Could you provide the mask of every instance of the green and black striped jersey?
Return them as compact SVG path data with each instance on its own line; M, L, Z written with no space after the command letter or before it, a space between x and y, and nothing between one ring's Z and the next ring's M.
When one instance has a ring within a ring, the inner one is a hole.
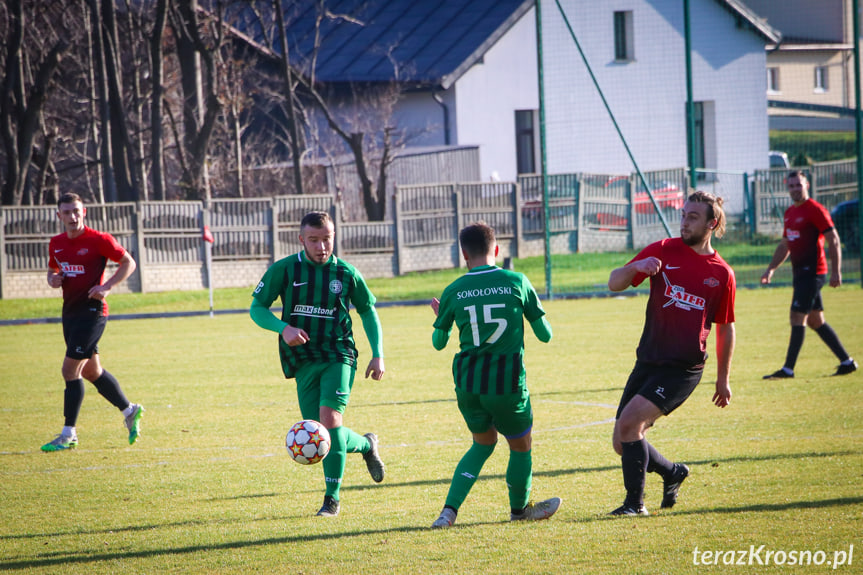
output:
M492 266L480 266L474 268L448 286L443 293L434 327L448 333L454 322L459 330L460 351L455 355L452 368L456 387L472 393L485 394L501 394L518 393L525 386L524 351L524 319L531 323L545 315L537 294L525 275Z
M306 362L338 362L356 366L357 354L349 311L351 303L361 315L371 308L376 301L359 271L348 263L333 256L324 264L318 265L310 261L303 251L274 263L266 272L253 293L253 297L268 308L279 297L283 307L281 319L290 325L304 330L309 336L309 341L303 345L291 347L279 336L280 357L284 373L287 378L293 377L299 367Z

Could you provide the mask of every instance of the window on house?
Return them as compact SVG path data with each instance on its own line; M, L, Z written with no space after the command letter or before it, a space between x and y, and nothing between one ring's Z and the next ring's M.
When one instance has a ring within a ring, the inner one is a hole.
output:
M633 25L633 11L615 11L614 16L615 61L627 61L634 60Z
M536 110L518 110L515 112L516 136L517 168L517 174L531 174L536 173L536 124L535 120Z
M776 93L780 92L779 79L779 69L776 67L767 67L767 89L768 93Z
M815 70L814 83L814 92L826 92L828 89L828 71L827 67L823 66L816 66L814 72Z
M695 168L705 168L705 125L704 102L693 102L693 123L694 127L693 140ZM699 175L703 178L703 173Z

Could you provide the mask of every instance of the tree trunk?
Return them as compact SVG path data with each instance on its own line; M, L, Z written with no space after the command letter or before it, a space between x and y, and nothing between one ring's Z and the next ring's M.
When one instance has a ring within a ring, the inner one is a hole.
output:
M181 81L183 89L183 128L187 162L182 185L186 186L186 198L191 199L210 199L210 193L206 161L210 138L221 110L221 106L216 89L216 78L212 54L200 38L197 15L197 0L178 0L176 16L173 20L181 71ZM200 63L203 58L207 75L207 94L206 105L203 100L203 82Z
M119 201L138 201L137 185L132 168L134 159L123 101L120 64L118 56L118 37L116 27L114 0L102 0L103 40L103 57L107 88L113 161Z
M23 81L21 76L24 16L22 2L18 0L8 0L7 7L9 11L10 28L6 44L5 76L2 81L2 94L0 94L0 127L6 158L6 176L2 188L2 205L15 205L15 193L19 176L19 153L16 136L16 122L24 113L23 88Z
M166 200L165 191L163 145L162 106L163 90L162 82L163 72L163 61L162 40L166 21L168 0L158 0L156 10L156 16L150 41L150 48L152 71L152 88L150 117L151 121L151 152L153 192L154 200L161 201Z
M110 124L110 110L108 100L108 91L106 65L104 58L105 53L103 40L101 14L95 0L87 0L91 15L93 35L93 67L95 74L95 83L98 88L98 100L100 135L100 149L104 195L104 201L112 203L118 201L118 192L114 175L113 147L111 141L113 136Z
M302 167L302 152L296 115L292 74L289 56L289 49L287 40L281 0L273 0L277 15L276 26L278 27L282 51L281 61L283 78L285 87L285 97L288 113L289 136L293 159L293 167L295 190L297 194L303 194Z
M96 189L93 195L98 203L104 203L105 199L103 170L104 170L101 160L101 155L99 131L99 111L97 105L99 101L96 80L96 69L94 40L92 30L91 19L88 15L88 8L82 4L82 13L87 39L87 59L90 102L89 100L90 112L88 136L92 137L93 147L93 153L95 157L96 179ZM88 188L92 188L89 169L85 171ZM89 159L90 145L88 141L85 145L85 157Z

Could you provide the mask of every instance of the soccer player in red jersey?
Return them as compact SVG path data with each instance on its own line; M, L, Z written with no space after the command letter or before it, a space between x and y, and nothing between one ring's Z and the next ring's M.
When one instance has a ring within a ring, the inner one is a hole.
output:
M648 515L643 500L646 471L655 472L663 478L664 490L661 508L672 508L676 502L680 485L690 472L688 466L666 460L645 438L645 433L660 416L669 414L686 400L700 381L707 356L706 344L712 323L717 325L716 350L718 365L713 403L722 409L731 401L729 374L735 342L734 307L736 288L734 272L711 246L711 236L723 236L726 222L721 198L697 190L689 196L683 208L679 238L666 239L649 245L627 264L612 271L607 284L614 293L640 284L650 277L650 290L643 333L637 351L637 360L626 384L617 412L613 435L614 450L620 455L626 496L623 505L611 512L612 515Z
M85 392L83 379L89 380L105 398L123 413L130 445L135 443L139 435L143 407L128 401L115 377L102 368L97 345L107 324L108 308L106 297L112 288L129 277L136 268L135 260L110 234L98 232L84 225L86 210L80 197L72 192L60 196L57 214L66 232L53 237L49 244L49 267L46 280L52 288L62 288L64 300L62 314L63 333L67 348L62 367L62 374L66 382L64 397L64 427L59 435L40 449L46 452L59 451L76 447L78 440L75 426ZM103 282L105 268L108 260L119 263L117 270L108 280Z
M858 365L848 354L832 327L825 321L821 291L826 279L828 268L824 250L825 239L827 244L831 262L830 287L841 286L841 252L840 239L829 213L824 206L809 197L809 182L801 170L791 171L787 178L787 185L793 204L785 211L783 237L761 279L761 284L770 284L774 272L790 255L793 275L793 296L790 314L791 334L784 366L763 379L782 379L793 378L796 361L804 340L807 325L814 330L841 362L834 375L844 375L856 371Z

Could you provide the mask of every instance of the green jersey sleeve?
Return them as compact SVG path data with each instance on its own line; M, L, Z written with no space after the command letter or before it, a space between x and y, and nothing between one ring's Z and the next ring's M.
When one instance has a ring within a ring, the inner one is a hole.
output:
M527 276L522 276L523 282L522 290L524 294L524 317L530 324L546 314L542 306L538 296Z
M286 272L287 257L276 262L269 267L253 292L253 297L260 303L269 308L277 298L281 296L285 289L284 285Z
M376 304L376 298L368 287L362 275L357 269L352 267L351 269L352 279L354 283L353 289L351 295L351 303L356 309L361 316Z

